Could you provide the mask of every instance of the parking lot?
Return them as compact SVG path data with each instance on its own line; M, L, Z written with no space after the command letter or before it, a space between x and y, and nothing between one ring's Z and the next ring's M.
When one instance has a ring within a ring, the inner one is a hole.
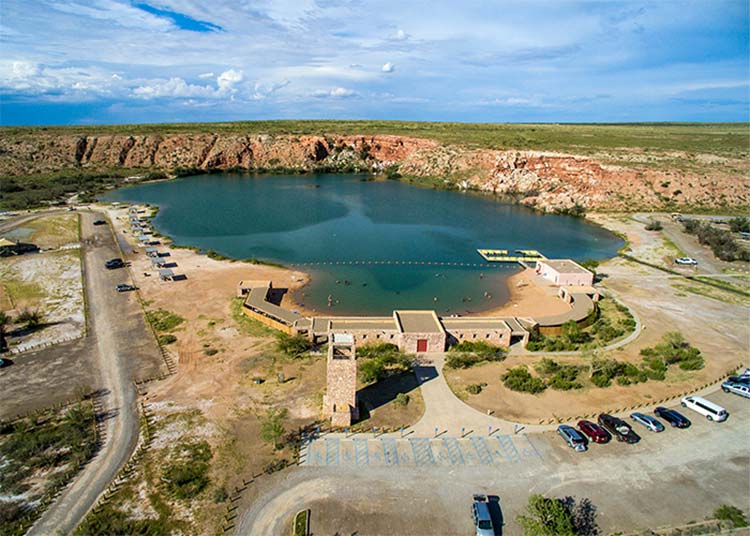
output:
M235 534L287 534L292 514L303 507L312 509L312 532L319 534L471 534L469 510L473 493L498 495L505 523L503 534L510 536L522 533L514 518L525 510L529 494L538 493L559 497L589 498L596 507L598 524L603 533L650 528L702 519L723 503L745 508L750 501L750 461L749 400L719 391L705 397L725 407L731 415L724 423L711 422L690 410L677 409L693 422L689 429L668 429L658 434L636 427L643 440L633 445L613 441L607 444L592 444L587 452L575 452L553 431L526 436L538 455L515 463L469 464L399 464L344 462L305 466L281 473L258 483L258 488L238 518ZM409 454L409 441L398 447ZM520 436L512 437L515 445L522 446ZM468 443L461 443L461 450L475 448Z

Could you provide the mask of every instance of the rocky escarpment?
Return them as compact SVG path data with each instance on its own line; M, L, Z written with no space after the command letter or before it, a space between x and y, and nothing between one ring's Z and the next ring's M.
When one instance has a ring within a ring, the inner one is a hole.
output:
M617 210L663 209L688 206L709 208L747 206L750 200L745 177L717 172L714 176L611 166L587 157L547 152L477 149L441 144L432 140L397 136L319 136L212 134L82 136L57 134L0 137L0 176L7 177L74 169L111 170L115 168L183 174L192 170L265 170L334 171L368 170L395 177L399 175L428 178L450 187L472 189L513 196L521 202L545 210L568 210L572 209Z

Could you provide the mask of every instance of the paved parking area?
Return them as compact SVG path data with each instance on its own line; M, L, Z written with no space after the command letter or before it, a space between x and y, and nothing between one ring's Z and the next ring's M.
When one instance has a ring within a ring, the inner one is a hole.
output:
M392 467L431 466L471 466L476 465L493 466L507 464L540 462L543 458L528 436L501 434L489 436L452 437L408 437L404 438L388 437L377 438L369 434L364 437L326 437L314 439L303 448L301 458L302 464L312 466L357 466L361 467L378 466Z
M469 511L472 493L497 495L504 520L503 536L521 535L521 530L514 519L525 510L530 493L590 499L597 510L597 520L602 534L672 525L703 519L724 503L747 509L750 499L750 400L718 391L705 397L727 408L731 415L726 423L714 423L693 412L678 407L693 423L689 429L668 429L655 434L635 425L643 440L634 446L614 441L604 445L593 444L586 453L571 450L554 431L492 437L443 438L411 437L382 442L382 438L365 438L323 437L314 442L311 452L319 452L321 460L256 481L252 499L241 505L234 534L288 535L293 514L304 507L312 509L311 528L314 534L400 535L471 535ZM510 445L504 450L500 443L509 437L518 454L517 460ZM408 455L408 464L400 455ZM376 461L375 452L383 457Z

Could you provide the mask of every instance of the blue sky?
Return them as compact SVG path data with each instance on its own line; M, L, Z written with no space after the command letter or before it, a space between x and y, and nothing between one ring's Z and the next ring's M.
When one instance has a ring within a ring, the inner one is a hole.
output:
M520 1L273 0L2 0L0 7L0 124L67 124L329 118L501 122L745 121L750 120L750 9L746 0L669 1Z

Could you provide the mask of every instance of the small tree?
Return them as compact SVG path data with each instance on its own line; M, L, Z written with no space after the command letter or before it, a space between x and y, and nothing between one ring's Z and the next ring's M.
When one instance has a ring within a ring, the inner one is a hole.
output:
M17 320L18 322L25 323L28 329L34 329L40 326L42 322L43 318L42 312L38 309L31 310L25 309L18 315Z
M748 522L742 510L734 506L728 505L722 505L714 511L714 517L719 520L726 521L732 525L732 528L748 527Z
M297 358L309 351L312 347L311 341L302 335L289 335L285 333L279 333L277 337L276 348L290 357Z
M261 420L261 439L268 443L272 443L275 449L281 449L280 440L285 432L283 424L283 420L286 416L287 412L286 407L280 410L273 408L268 410L266 414Z
M555 498L548 498L538 494L534 494L529 497L527 509L527 514L517 516L516 520L523 528L524 536L576 536L576 531L574 525L573 516L563 501Z

